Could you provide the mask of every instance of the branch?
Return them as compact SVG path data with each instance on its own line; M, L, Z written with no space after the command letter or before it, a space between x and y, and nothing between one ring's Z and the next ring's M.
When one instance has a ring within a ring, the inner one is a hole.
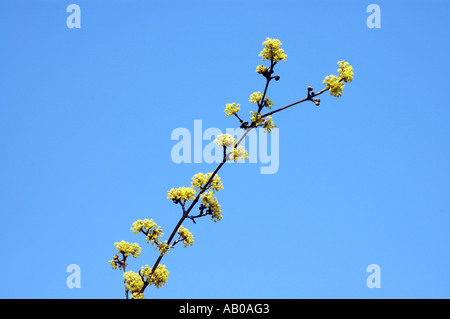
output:
M325 88L320 91L320 92L312 94L307 97L303 99L288 105L278 109L265 114L260 117L263 118L279 112L286 109L303 102L311 100L312 102L312 98L320 95L325 92L329 90L329 88Z
M199 215L189 216L189 214L198 201L201 195L209 188L210 184L218 172L226 162L229 154L240 144L245 137L255 126L244 126L246 129L234 147L226 155L226 147L224 147L224 156L222 161L216 168L205 185L201 189L187 209L185 209L185 203L180 203L184 213L174 228L166 244L170 245L179 228L187 217L195 223L195 218L206 216L208 213L201 212ZM300 103L310 100L313 101L313 98L329 90L329 88L325 88L317 93L310 93L308 89L308 95L306 98L260 116L263 118L276 113ZM266 77L266 83L262 99L258 107L258 114L264 106L265 101L265 97L270 80L275 77L269 77L273 72L273 68L277 62L271 61L271 66L269 70L269 76ZM152 273L154 273L165 254L160 254L152 268ZM144 292L149 283L144 281L144 284L140 291L140 294ZM245 123L235 114L242 124ZM172 246L179 242L177 239Z

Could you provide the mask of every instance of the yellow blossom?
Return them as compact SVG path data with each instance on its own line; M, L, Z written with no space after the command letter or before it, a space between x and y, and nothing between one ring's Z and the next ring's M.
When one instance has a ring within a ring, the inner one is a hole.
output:
M226 106L225 110L226 116L230 116L236 113L240 110L240 104L232 103L228 104L226 104Z
M236 145L236 139L229 134L221 134L216 136L218 137L213 141L219 145L217 146L224 146L228 147Z
M165 265L158 265L158 266L153 275L152 274L152 278L151 282L155 285L155 287L159 288L164 286L168 279L168 275L169 273L166 269Z
M260 113L258 112L250 111L251 117L251 121L255 123L258 126L263 124L263 120Z
M171 247L167 243L167 241L165 241L161 243L159 242L156 243L157 247L154 249L158 249L162 255L166 255Z
M222 219L222 212L219 204L217 200L214 195L214 191L207 191L201 195L201 200L202 204L204 204L207 209L211 211L212 215L211 220L215 221L216 222Z
M119 254L123 254L128 257L130 255L136 258L140 255L141 249L141 247L136 243L131 244L122 240L121 242L116 242L115 245L116 249L117 249Z
M115 260L111 260L107 262L111 264L113 269L117 269L118 266L117 265L114 261Z
M168 200L172 199L174 201L182 201L180 200L188 201L193 199L195 195L196 191L194 189L187 187L181 187L179 188L172 188L172 189L168 191Z
M155 274L152 274L152 270L147 264L146 266L141 268L140 274L146 278L146 282L151 285L155 285L158 289L164 286L168 279L168 275L169 273L166 269L165 265L163 265L159 264L154 273Z
M257 92L255 92L250 95L249 102L256 104L258 104L262 98L263 96L263 94L259 91ZM264 106L269 107L267 108L271 109L273 105L273 102L266 96L265 95L264 102Z
M204 173L199 173L195 175L192 178L191 186L195 189L199 189L206 185L212 174L213 173L209 173L203 174ZM219 176L216 173L213 178L209 185L210 188L217 191L223 190L223 184Z
M347 62L343 60L338 62L339 68L338 67L339 76L344 82L348 83L352 82L353 78L353 67Z
M154 219L146 219L142 220L140 219L133 223L131 230L136 234L142 231L147 237L146 238L147 243L152 242L152 244L158 241L158 238L163 236L162 230L161 227L156 224L153 220Z
M163 236L162 230L159 225L158 228L153 229L148 232L147 235L146 239L147 243L152 242L152 244L158 241L158 237L159 238Z
M152 220L154 219L145 219L143 220L139 219L131 225L134 226L131 228L132 232L136 234L143 230L143 232L145 232L150 229L156 228L157 224Z
M266 118L266 120L263 125L264 131L264 132L268 133L272 133L270 132L278 125L274 125L271 115Z
M233 149L230 154L230 160L233 160L239 162L239 160L243 160L248 159L248 154L246 150L245 150L243 146L238 146L238 147Z
M323 84L327 84L326 85L329 90L331 95L336 97L340 97L342 94L344 86L340 78L334 75L328 75L330 76L326 76L323 82Z
M191 246L192 246L194 241L193 236L189 231L188 229L182 226L180 226L178 230L178 233L183 240L184 246L184 247Z
M132 292L132 293L139 292L142 287L143 287L144 283L140 275L132 271L128 271L123 274L126 289Z
M261 74L268 70L268 67L266 67L262 65L258 65L256 69L256 72L260 74Z
M119 257L116 253L113 258L113 260L107 261L111 264L113 269L117 269L119 266L120 270L122 268L122 264L119 260Z
M249 101L252 103L257 104L261 99L263 95L260 91L256 92L255 92L250 95Z
M276 62L278 62L281 60L286 61L287 55L283 52L285 51L279 47L283 44L277 39L272 39L267 37L265 42L263 42L264 48L259 55L260 56L262 57L263 61L267 59L268 60L272 60Z
M343 60L338 62L339 68L338 67L339 76L333 75L326 76L323 82L329 90L331 95L339 98L342 94L344 86L344 82L348 83L352 82L353 78L353 67Z
M273 103L266 95L265 99L265 103L264 105L270 109L272 108L273 104Z

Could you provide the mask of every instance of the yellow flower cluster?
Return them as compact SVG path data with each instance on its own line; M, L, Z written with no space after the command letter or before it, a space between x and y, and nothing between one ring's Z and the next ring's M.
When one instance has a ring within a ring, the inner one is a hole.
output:
M348 83L352 82L353 78L353 67L343 60L338 62L339 68L338 67L339 76L333 75L326 76L323 82L329 90L331 95L339 98L342 94L344 86L344 82Z
M165 242L156 242L157 247L155 249L159 250L162 255L166 255L171 247L167 243L167 241L163 241Z
M239 164L239 160L244 160L248 158L248 154L244 147L243 146L239 146L236 148L232 149L231 153L230 154L230 160L233 160L238 162Z
M258 65L256 69L256 72L260 74L261 74L268 70L268 67L266 67L262 65Z
M262 125L263 123L263 119L261 118L261 114L258 112L250 111L251 117L251 121L255 123L258 127L258 125Z
M169 273L166 269L165 265L158 265L157 269L156 269L154 275L153 273L151 282L158 288L160 288L164 286L168 279L168 275Z
M256 92L255 92L250 95L249 102L256 104L258 104L261 99L262 99L263 95L260 91ZM265 100L264 105L270 109L272 108L273 104L273 103L267 96L263 99Z
M171 247L165 242L159 242L159 238L163 236L161 227L156 224L152 219L146 219L142 220L140 219L133 223L131 228L132 232L136 234L142 231L147 237L146 238L147 243L151 242L152 244L156 244L157 248L162 254L166 254Z
M232 103L228 104L226 104L226 106L225 110L226 116L230 116L240 111L240 104Z
M194 198L196 191L193 189L189 187L182 187L178 188L172 188L172 189L168 191L168 198L169 200L180 201L182 200L187 201L191 200Z
M270 109L272 108L273 104L273 103L266 95L265 99L265 103L264 105Z
M268 133L272 133L270 132L278 125L274 125L271 115L266 118L266 120L263 125L264 131L264 132Z
M216 190L217 191L223 190L223 185L220 177L216 174L210 183L208 187L203 190L208 190L200 196L201 201L205 207L213 215L212 220L216 221L221 219L221 213L220 206L217 200L214 195ZM199 173L194 175L191 182L192 188L200 189L206 185L212 174L213 173ZM183 233L185 228L180 227L179 233L184 239L184 243L189 242L188 238L192 238L187 235L185 236L180 233L181 229ZM238 147L240 157L244 157L243 152L248 157L245 150L244 151L242 147ZM235 148L233 148L230 154L235 154ZM226 134L230 139L230 135Z
M342 94L344 86L340 78L334 75L328 75L330 76L326 76L323 82L329 90L331 95L336 97L340 97Z
M261 99L263 95L260 91L256 92L255 92L250 95L249 101L252 103L257 104Z
M258 92L254 92L251 94L249 99L250 103L253 103L258 104L261 100L263 96L263 95L259 90ZM272 109L273 103L271 99L270 100L267 96L265 97L264 98L264 106L266 106L270 109Z
M164 286L168 279L168 275L169 273L164 265L159 264L157 268L156 269L154 274L152 274L152 270L147 264L146 266L141 268L140 274L144 277L146 278L146 282L150 285L155 285L155 287L160 288Z
M158 238L162 237L163 235L161 227L156 224L153 220L154 219L146 219L142 220L140 219L138 220L131 225L133 226L131 229L133 233L137 234L142 231L147 236L146 239L147 243L151 242L154 243L158 241Z
M204 174L202 173L198 173L192 177L192 181L191 184L192 188L200 189L201 188L207 183L210 178L212 174L213 173L208 173ZM210 183L209 187L214 190L218 191L223 190L223 184L219 176L216 174Z
M211 220L215 221L216 222L222 219L222 212L219 204L217 200L214 195L214 192L209 190L210 191L208 191L201 195L201 201L205 206L207 208L211 211L212 215Z
M141 247L136 243L131 244L127 242L122 240L121 242L117 242L116 241L115 246L119 254L123 254L127 257L131 255L135 258L139 256L141 251Z
M183 238L184 247L191 246L192 246L194 241L193 236L189 231L188 229L182 226L180 226L178 230L178 234Z
M223 146L228 147L236 145L237 142L235 138L229 134L221 134L216 136L218 137L213 141L219 145L217 146Z
M137 221L132 224L132 229L131 227L132 232L136 234L140 232L141 230L144 232L146 232L148 230L153 229L157 227L157 224L152 220L154 219L143 219L145 220L138 219Z
M120 270L122 268L122 264L119 259L119 257L116 253L116 255L114 255L113 260L111 260L107 261L111 264L113 269L117 269L119 266Z
M140 297L139 295L139 291L140 291L144 284L143 280L139 274L132 271L128 271L123 274L125 286L127 290L132 292L132 297Z
M271 60L275 62L277 62L282 61L280 60L286 61L287 55L283 52L285 51L279 47L283 44L277 39L272 39L267 37L265 42L263 42L264 48L259 55L260 56L262 57L263 61L267 59L267 60Z
M338 67L339 76L344 82L348 83L352 82L353 78L353 67L347 62L343 60L338 62L339 68Z

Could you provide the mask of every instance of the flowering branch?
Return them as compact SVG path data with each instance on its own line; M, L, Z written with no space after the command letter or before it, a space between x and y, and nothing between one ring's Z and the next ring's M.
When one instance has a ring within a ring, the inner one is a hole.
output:
M242 120L238 113L240 109L240 104L232 103L226 105L225 112L227 116L233 115L239 120L241 128L246 129L238 141L229 134L219 134L214 142L223 149L223 159L212 173L198 173L192 177L191 187L172 188L168 193L168 199L181 206L182 214L178 222L172 231L167 241L160 242L159 238L163 236L161 228L151 219L137 220L131 229L133 233L141 233L145 235L147 243L152 243L160 253L151 269L147 264L137 274L132 271L125 272L127 257L131 255L135 258L140 254L141 249L137 243L131 244L124 241L115 244L118 253L122 255L122 260L116 254L110 262L114 269L121 268L124 272L125 293L127 299L130 291L132 298L144 298L143 293L150 284L158 288L164 286L168 278L168 270L160 263L164 256L180 242L184 242L184 247L193 246L193 235L181 225L188 218L196 225L196 219L206 216L211 216L211 220L216 222L222 219L222 211L214 193L223 189L222 182L217 174L226 162L243 160L248 158L248 153L240 144L252 129L260 126L264 127L264 132L270 133L275 126L270 116L305 101L312 101L316 106L320 105L320 99L315 98L328 90L332 96L340 97L345 83L353 81L353 68L345 61L339 61L339 76L332 75L325 77L323 84L327 85L320 91L314 94L312 86L307 87L307 97L298 101L264 114L260 112L265 108L271 110L274 104L267 96L268 87L271 80L280 81L280 75L273 76L275 66L278 62L286 60L287 56L281 48L281 42L276 39L267 38L263 43L264 48L260 54L263 60L270 60L270 66L258 65L255 72L264 76L266 81L263 93L255 92L250 95L249 102L257 104L257 112L250 111L251 117L250 122ZM200 200L199 213L195 215L190 215L191 211ZM177 233L179 238L173 241ZM187 207L187 202L191 202Z

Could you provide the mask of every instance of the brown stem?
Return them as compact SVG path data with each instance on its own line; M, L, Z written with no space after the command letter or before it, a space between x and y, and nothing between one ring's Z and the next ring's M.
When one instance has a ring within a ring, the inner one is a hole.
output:
M123 253L122 254L122 258L123 256L122 260L123 264L122 263L123 269L124 274L126 271L126 260L127 256ZM125 285L125 291L126 299L128 299L128 290Z
M272 78L270 76L273 72L273 69L276 63L272 59L271 61L271 65L268 71L269 76L267 76L266 79L266 83L262 98L261 98L257 113L261 113L260 112L264 106L265 102L265 97L267 92L268 86Z
M309 100L312 100L312 98L322 94L323 93L329 90L330 89L326 87L319 92L311 95L306 98L303 99L288 105L278 109L265 114L260 117L263 118L271 115L281 111L298 104Z

